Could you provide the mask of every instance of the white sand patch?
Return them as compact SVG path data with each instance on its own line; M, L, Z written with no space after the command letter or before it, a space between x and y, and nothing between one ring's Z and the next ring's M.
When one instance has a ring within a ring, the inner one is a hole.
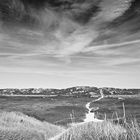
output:
M100 120L95 117L95 113L93 112L91 112L93 108L90 108L90 104L93 102L95 102L100 100L104 97L102 95L101 97L91 102L88 102L86 105L87 110L88 108L88 113L86 115L86 119L85 117L84 122L91 122L92 121L97 122L101 122L104 120Z

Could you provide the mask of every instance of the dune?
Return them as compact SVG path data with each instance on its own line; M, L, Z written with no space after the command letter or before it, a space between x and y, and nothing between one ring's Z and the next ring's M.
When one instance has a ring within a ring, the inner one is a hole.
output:
M56 136L49 139L50 140L140 140L140 128L136 122L136 124L132 123L131 125L129 124L119 125L121 124L115 124L112 122L106 121L100 122L96 122L92 121L94 122L83 123L76 125L75 125L64 132Z
M42 122L36 119L23 114L18 112L1 112L0 115L0 140L46 140L58 134L64 130L62 127L56 126L52 124L46 122Z

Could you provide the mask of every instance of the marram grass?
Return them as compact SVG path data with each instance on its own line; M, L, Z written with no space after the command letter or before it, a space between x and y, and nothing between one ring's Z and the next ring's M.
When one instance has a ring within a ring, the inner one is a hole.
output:
M28 116L21 113L13 112L0 112L0 140L140 140L140 129L139 124L135 121L130 122L132 123L125 123L121 125L119 124L113 124L115 123L109 121L97 122L82 123L72 126L67 129L62 128L62 127L50 124L46 122L42 122L34 118Z
M105 122L95 122L83 123L70 128L61 134L50 139L51 140L140 140L140 128L137 123L128 124L126 123L122 125L116 124L113 123L108 121L103 121Z
M58 126L53 125L46 122L42 122L36 119L25 115L21 113L13 112L1 112L0 115L0 140L45 140L49 139L49 138L54 136L63 131L63 128L62 128Z

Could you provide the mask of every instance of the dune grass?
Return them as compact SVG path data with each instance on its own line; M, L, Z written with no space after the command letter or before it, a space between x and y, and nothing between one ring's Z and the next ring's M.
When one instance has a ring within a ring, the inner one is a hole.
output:
M49 138L54 136L63 131L64 129L58 126L53 125L46 122L42 122L36 119L25 115L21 113L15 112L0 112L0 140L45 140L49 139Z
M60 135L60 134L57 136L50 139L51 140L140 140L140 128L137 123L127 124L127 123L122 125L118 124L114 124L111 122L105 121L103 122L95 122L83 123L75 126L67 130Z
M123 124L114 124L114 123L110 121L96 122L80 123L70 127L70 128L66 129L62 128L63 127L53 125L46 122L42 122L34 118L28 116L21 113L15 112L0 112L0 140L140 140L140 128L139 124L135 121L133 121L129 123L124 122Z

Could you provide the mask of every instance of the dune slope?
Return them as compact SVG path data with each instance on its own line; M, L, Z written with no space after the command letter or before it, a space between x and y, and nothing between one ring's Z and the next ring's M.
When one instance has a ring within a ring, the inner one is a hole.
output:
M42 122L36 119L25 115L21 113L15 112L1 112L0 115L0 140L45 140L49 139L49 138L54 136L63 131L63 128L62 128L58 126L53 125L46 122Z

